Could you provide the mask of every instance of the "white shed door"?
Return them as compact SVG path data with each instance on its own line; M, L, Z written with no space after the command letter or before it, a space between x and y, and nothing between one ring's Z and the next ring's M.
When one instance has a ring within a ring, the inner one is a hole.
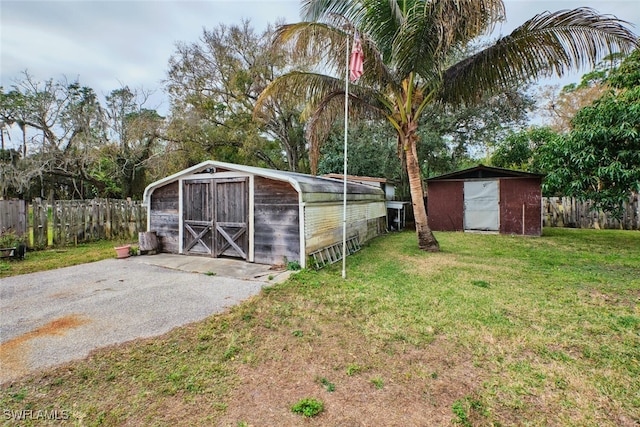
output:
M464 226L465 230L472 230L495 231L499 231L499 188L497 179L489 181L464 181Z

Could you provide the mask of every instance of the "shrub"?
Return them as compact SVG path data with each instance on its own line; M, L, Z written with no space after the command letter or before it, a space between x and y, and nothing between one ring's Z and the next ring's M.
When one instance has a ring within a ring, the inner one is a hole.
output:
M324 410L324 406L323 402L318 400L314 398L304 398L299 401L291 407L292 412L302 415L306 417L312 417L317 415Z

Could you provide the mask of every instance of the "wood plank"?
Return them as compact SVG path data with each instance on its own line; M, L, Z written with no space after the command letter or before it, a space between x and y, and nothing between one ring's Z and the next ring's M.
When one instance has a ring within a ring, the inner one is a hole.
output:
M242 258L246 259L247 257L246 251L235 242L244 234L246 234L247 228L243 227L239 230L235 231L233 234L229 234L226 229L216 223L216 231L223 237L225 241L223 245L218 249L216 255L221 255L231 246Z
M234 177L230 178L221 178L213 180L215 200L213 216L214 225L214 252L215 256L225 255L236 256L247 259L249 241L247 232L249 223L248 218L248 177ZM231 252L232 248L235 253Z
M289 183L265 178L263 177L254 177L254 199L256 205L263 204L283 204L298 205L298 193Z

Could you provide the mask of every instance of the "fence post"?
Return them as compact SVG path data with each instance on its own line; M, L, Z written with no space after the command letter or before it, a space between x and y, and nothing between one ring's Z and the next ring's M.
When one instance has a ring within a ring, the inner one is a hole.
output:
M113 227L111 211L111 206L110 199L106 198L104 199L105 203L105 230L106 238L108 239L112 239L114 238L113 231Z
M53 231L52 242L55 247L61 243L61 233L62 223L61 225L62 217L63 213L59 211L59 205L57 201L52 201L51 205L52 213L52 233Z
M34 236L33 247L40 249L48 246L48 204L43 202L42 198L37 198L32 202L33 218L33 234Z

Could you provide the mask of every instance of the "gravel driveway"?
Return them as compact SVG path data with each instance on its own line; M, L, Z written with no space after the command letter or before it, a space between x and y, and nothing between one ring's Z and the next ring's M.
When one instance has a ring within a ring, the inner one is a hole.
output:
M0 279L0 383L5 383L33 371L87 356L93 349L138 338L160 335L178 326L206 318L258 293L268 282L224 277L175 270L136 261L136 257L123 260L113 259L54 270Z

